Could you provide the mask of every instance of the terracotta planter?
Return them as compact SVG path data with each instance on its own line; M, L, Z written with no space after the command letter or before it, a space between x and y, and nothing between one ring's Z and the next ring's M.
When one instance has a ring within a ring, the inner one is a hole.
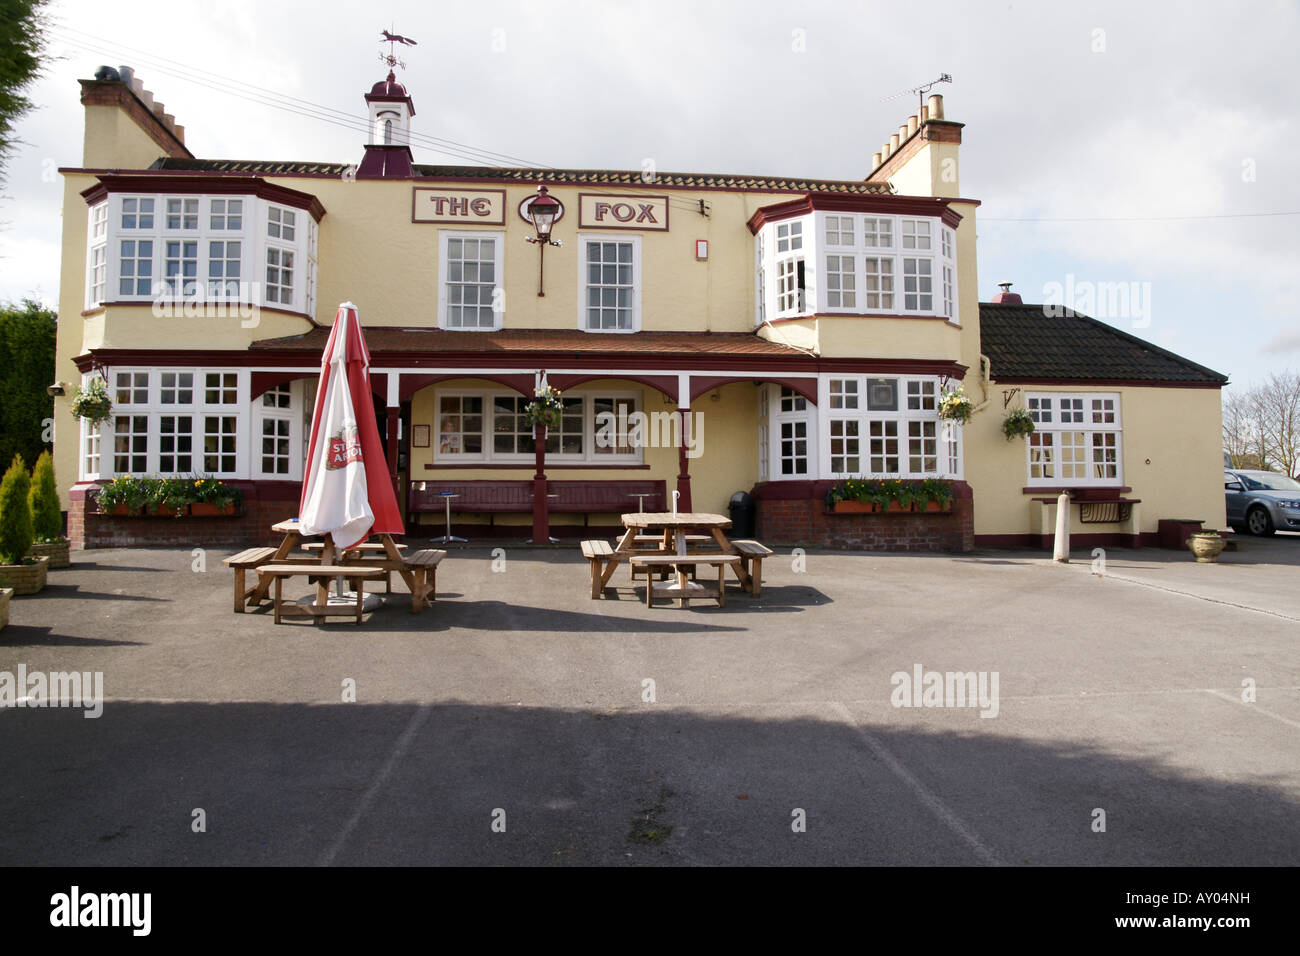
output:
M139 514L139 509L134 509L124 504L117 504L106 510L101 507L98 513L110 516L125 517L129 517Z
M932 512L947 512L951 510L951 501L946 506L936 501L928 501L922 511L929 513Z
M32 565L0 565L0 587L12 589L15 594L22 595L38 593L45 587L49 562L49 557L41 557Z
M236 507L233 503L221 505L205 502L196 502L190 506L190 516L196 517L232 516L236 514Z
M836 502L833 508L833 513L875 513L878 509L876 504L871 502L864 502L853 500L844 500Z
M29 556L36 557L45 556L49 558L49 567L53 569L68 568L70 564L69 542L65 540L49 543L34 543L29 552Z
M147 509L145 513L159 517L182 517L188 514L189 509L188 505L175 508L165 505L159 505L153 510Z
M1223 539L1216 534L1193 534L1188 541L1188 546L1195 558L1198 563L1216 563L1220 554L1224 550L1225 543Z
M9 624L9 619L10 599L14 593L13 588L0 588L0 630L2 630Z

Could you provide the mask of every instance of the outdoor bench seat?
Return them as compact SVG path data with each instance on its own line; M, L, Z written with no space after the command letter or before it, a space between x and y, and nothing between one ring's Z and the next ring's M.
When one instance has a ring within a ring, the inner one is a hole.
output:
M591 574L591 598L599 598L605 576L605 565L613 558L613 549L608 541L597 539L581 541L581 548L584 558L589 561Z
M246 587L246 572L264 563L276 553L276 549L272 547L254 547L222 560L222 564L234 569L234 612L243 613L247 601L257 589L256 585L250 588Z
M725 576L727 568L740 563L740 555L715 553L711 554L677 555L635 555L630 559L634 576L637 570L646 570L647 582L646 599L647 607L652 606L654 596L676 598L681 602L696 597L715 597L719 607L725 607ZM718 582L716 590L708 588L674 591L655 584L652 572L661 568L677 568L700 565L716 566L718 570Z
M445 550L423 549L404 556L403 564L406 569L412 571L414 576L414 586L412 590L412 598L411 613L418 613L425 605L431 605L436 599L436 576L438 565L447 554Z
M364 607L364 580L382 576L385 571L381 568L358 566L307 564L268 564L257 567L258 574L274 578L274 622L280 625L284 616L312 616L317 624L321 618L329 616L353 616L357 624L361 624ZM285 577L306 576L311 580L326 579L342 576L349 578L356 592L356 603L347 605L283 605L282 586Z
M740 559L741 566L751 580L751 593L753 597L759 597L761 590L762 577L761 572L763 558L775 554L773 550L754 540L742 540L730 540L730 544Z
M386 556L386 546L381 542L363 542L346 549L338 549L338 553L345 560L358 558L364 556ZM310 542L302 544L303 550L310 552L320 552L324 546L322 542ZM391 569L385 569L385 593L391 593ZM395 542L394 546L400 551L407 549L408 545Z
M446 507L445 494L457 495L451 499L451 510L461 514L488 514L489 527L493 527L495 513L532 513L534 508L534 480L493 480L431 481L411 480L408 495L408 512L414 515L425 513L443 513ZM635 510L662 511L666 501L666 482L662 479L612 479L608 480L547 480L547 506L548 513L579 513L584 515L584 528L592 514L620 514Z

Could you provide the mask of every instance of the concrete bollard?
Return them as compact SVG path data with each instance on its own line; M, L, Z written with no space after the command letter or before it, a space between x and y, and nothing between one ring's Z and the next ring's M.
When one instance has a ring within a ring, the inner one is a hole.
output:
M1058 497L1054 548L1054 562L1069 563L1070 545L1069 541L1070 535L1069 523L1070 509L1070 496L1064 492Z

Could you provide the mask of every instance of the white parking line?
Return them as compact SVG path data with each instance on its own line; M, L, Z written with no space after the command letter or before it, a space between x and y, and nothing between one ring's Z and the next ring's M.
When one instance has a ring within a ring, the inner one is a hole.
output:
M419 707L396 742L389 756L366 790L356 810L334 842L322 855L317 866L330 867L352 832L373 803L379 790L388 778L407 749L415 734L426 719L432 708L433 704L424 704Z
M982 863L992 866L1005 865L946 804L915 777L873 736L859 725L846 706L838 701L830 701L829 705L860 737L876 757L913 791L921 802L969 846Z
M1222 606L1259 613L1291 622L1300 623L1300 618L1280 612L1217 598L1146 580L1127 576L1107 570L1101 577L1183 596ZM1086 564L1057 564L1056 566L1095 575Z
M1239 705L1243 705L1252 711L1275 720L1292 727L1300 729L1300 721L1285 717L1260 707L1256 703L1244 704L1239 697L1218 690L1208 689L1206 693L1217 698Z

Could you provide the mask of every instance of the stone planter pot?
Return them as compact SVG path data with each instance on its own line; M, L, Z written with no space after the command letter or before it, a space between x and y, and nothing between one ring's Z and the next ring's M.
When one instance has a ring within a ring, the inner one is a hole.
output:
M0 587L12 589L14 594L23 595L39 593L46 585L49 557L40 557L35 563L28 565L0 565Z
M10 600L14 592L12 588L0 588L0 631L8 626L9 620Z
M69 542L65 540L49 543L34 543L29 552L29 556L36 557L45 556L49 558L49 568L54 569L66 568L70 566Z
M219 505L207 502L196 502L190 506L190 517L207 517L232 516L236 514L236 506L232 504Z
M1208 533L1191 535L1187 545L1195 557L1196 561L1200 563L1216 563L1220 554L1224 550L1225 543L1223 539L1216 534Z

